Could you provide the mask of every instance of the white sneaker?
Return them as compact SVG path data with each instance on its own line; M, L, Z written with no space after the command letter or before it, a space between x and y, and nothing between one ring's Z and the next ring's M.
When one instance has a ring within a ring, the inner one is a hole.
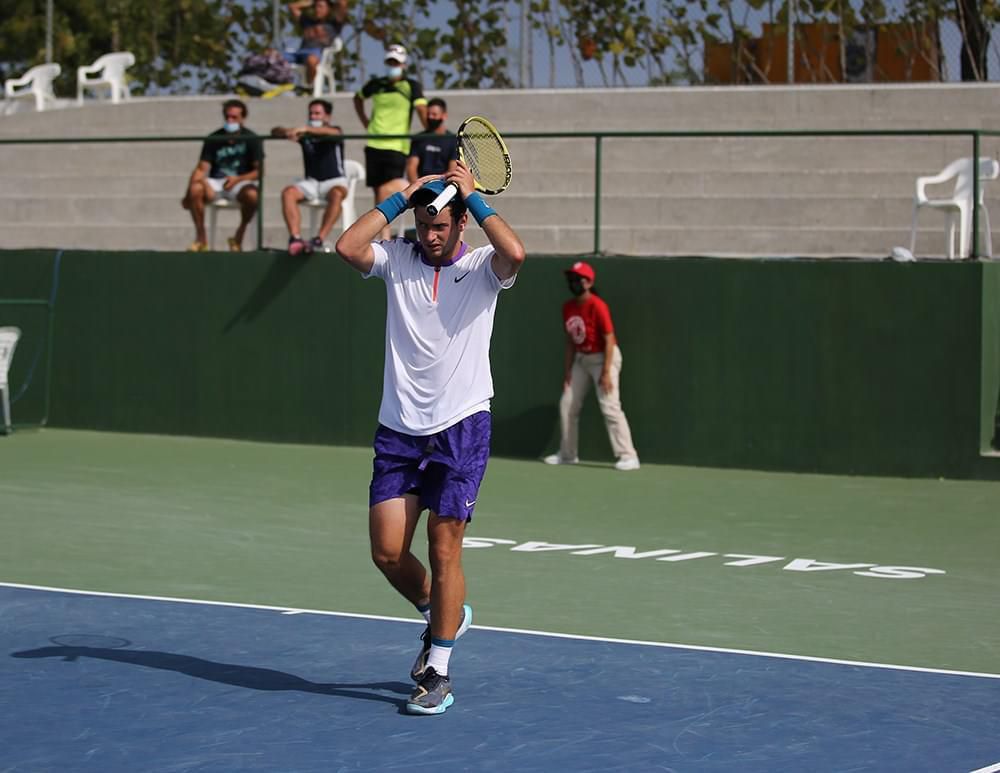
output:
M640 468L640 463L638 457L622 457L616 462L615 467L617 470L626 471L636 470Z
M569 464L577 464L579 460L578 458L568 459L563 459L558 453L543 457L543 462L550 465Z

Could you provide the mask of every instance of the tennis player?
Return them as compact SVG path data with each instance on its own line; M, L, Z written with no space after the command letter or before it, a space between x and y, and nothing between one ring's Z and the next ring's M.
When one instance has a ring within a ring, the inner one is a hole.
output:
M472 622L472 608L465 603L465 578L461 563L464 530L471 519L489 456L493 387L489 358L489 347L499 292L512 286L526 255L519 237L474 188L473 176L461 163L444 176L423 176L366 213L342 234L335 247L343 259L367 277L382 278L387 289L384 379L369 500L369 525L372 559L394 588L422 614L429 624L411 674L417 684L407 704L408 713L441 714L454 702L448 668L453 644ZM413 207L418 242L401 239L373 241L386 225ZM415 530L423 510L427 510L430 574L410 549ZM472 249L462 239L470 212L484 230L490 245ZM425 209L448 184L453 182L460 192L433 218Z

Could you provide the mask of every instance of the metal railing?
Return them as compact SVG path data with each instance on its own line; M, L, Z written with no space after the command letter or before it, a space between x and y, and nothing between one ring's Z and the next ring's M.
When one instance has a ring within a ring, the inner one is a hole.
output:
M506 140L525 139L553 140L564 139L592 139L594 143L594 207L593 254L601 254L601 212L603 161L603 144L605 139L671 139L774 138L927 137L966 137L971 139L973 160L980 157L982 137L1000 137L1000 130L956 129L834 130L822 130L634 131L526 132L504 133ZM141 143L227 141L226 137L210 137L203 135L182 135L178 136L152 137L125 136L121 137L0 138L0 147L8 145L69 144L120 144ZM258 185L258 203L256 232L258 249L263 248L263 219L266 158L261 164ZM978 205L972 207L972 234L970 259L978 259L980 255ZM366 141L370 139L411 139L412 135L389 135L345 134L337 139L345 141ZM978 203L980 186L978 163L974 162L972 201ZM259 140L264 143L273 141L288 142L285 138L258 135Z

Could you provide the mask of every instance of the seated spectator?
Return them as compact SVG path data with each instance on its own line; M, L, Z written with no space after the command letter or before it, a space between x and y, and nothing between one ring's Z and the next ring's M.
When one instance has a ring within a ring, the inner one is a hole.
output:
M344 146L341 127L331 125L333 104L323 99L314 99L308 105L308 126L294 128L274 127L271 136L284 137L301 145L305 177L282 190L282 205L285 222L289 232L288 253L297 256L323 250L326 238L340 214L343 200L349 190L344 168ZM300 229L301 219L299 204L306 199L326 200L327 204L318 233L308 243L303 240Z
M238 252L242 250L242 243L247 226L257 210L258 197L257 182L264 151L258 135L244 126L247 115L247 107L241 100L231 99L223 104L224 127L213 132L203 145L199 161L190 177L182 206L190 211L195 228L195 241L189 246L188 251L203 252L209 250L204 219L206 205L218 196L239 203L241 212L240 223L233 237L227 239L230 251Z
M447 118L447 105L443 99L435 97L427 101L427 131L416 135L411 142L409 155L407 160L406 175L411 184L420 177L432 174L444 175L457 165L458 155L457 137L445 128Z
M302 37L299 50L284 54L288 61L306 66L306 85L312 84L315 78L317 68L322 56L322 50L332 45L346 23L348 8L347 0L294 0L288 6L294 20L300 29ZM312 6L312 13L307 14L302 11Z

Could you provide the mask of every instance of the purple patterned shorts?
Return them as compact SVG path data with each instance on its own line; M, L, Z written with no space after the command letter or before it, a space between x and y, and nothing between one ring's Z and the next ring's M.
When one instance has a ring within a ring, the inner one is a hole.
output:
M489 457L491 430L491 414L487 411L481 411L438 433L428 436L413 436L379 425L374 440L375 454L369 501L369 506L410 493L418 494L421 508L428 508L439 516L470 521Z

